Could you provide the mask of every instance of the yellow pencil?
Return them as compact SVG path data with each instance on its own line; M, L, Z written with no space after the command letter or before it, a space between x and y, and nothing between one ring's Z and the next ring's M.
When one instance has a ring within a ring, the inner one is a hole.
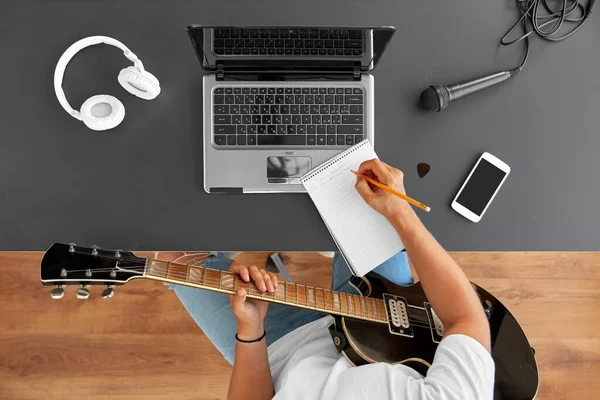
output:
M429 207L415 200L410 197L391 188L386 185L379 182L367 176L358 173L358 172L351 170L356 176L360 176L367 180L370 183L409 202L411 204L427 212L431 211L430 207Z

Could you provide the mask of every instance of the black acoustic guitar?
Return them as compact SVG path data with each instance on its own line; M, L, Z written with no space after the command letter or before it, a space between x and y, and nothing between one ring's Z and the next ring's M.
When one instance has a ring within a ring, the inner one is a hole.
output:
M90 285L106 285L101 297L110 298L114 293L114 287L138 278L154 279L233 295L242 286L251 298L329 313L334 316L335 323L330 329L335 346L354 365L381 362L405 364L425 375L433 360L436 349L443 336L444 328L428 301L420 283L405 287L395 285L372 273L365 278L352 278L350 283L358 290L356 295L287 282L280 284L275 293L261 292L251 283L245 282L232 273L191 265L186 265L135 256L132 252L99 249L56 243L46 252L41 262L41 280L44 285L56 285L50 294L56 299L63 298L65 286L78 285L77 298L86 299L90 296ZM492 353L496 368L494 400L530 400L536 396L538 385L538 373L533 351L516 319L498 300L482 288L473 284L490 324Z

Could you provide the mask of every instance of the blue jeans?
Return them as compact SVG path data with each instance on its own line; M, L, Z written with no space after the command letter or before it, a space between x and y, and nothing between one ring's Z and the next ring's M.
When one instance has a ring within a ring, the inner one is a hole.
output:
M204 333L224 357L228 361L233 365L237 328L237 321L231 310L229 298L222 294L179 285L172 285L172 288L186 309ZM272 303L269 307L265 318L264 325L267 332L267 346L285 335L302 326L323 317L324 313ZM413 279L405 252L400 252L373 270L388 280L399 285L409 285L413 283ZM334 256L331 290L349 293L357 293L348 283L351 276L351 271L339 253ZM210 268L224 271L228 270L232 260L218 253L214 258L207 261L203 266Z

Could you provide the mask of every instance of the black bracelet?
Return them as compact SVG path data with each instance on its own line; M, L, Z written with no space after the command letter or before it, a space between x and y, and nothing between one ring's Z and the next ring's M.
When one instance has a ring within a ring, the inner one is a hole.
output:
M243 340L239 338L237 333L236 332L235 338L238 342L245 343L251 343L260 342L266 335L266 331L265 329L263 335L258 338L254 340Z

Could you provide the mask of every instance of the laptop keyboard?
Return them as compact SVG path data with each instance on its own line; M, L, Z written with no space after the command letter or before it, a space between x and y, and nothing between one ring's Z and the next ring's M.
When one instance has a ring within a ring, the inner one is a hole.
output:
M352 87L251 87L216 87L213 92L213 114L214 130L213 143L218 146L235 147L280 146L349 146L362 141L364 133L364 93L362 88Z
M301 29L255 28L216 28L214 32L213 51L218 55L267 55L284 56L288 55L335 56L359 56L363 54L363 39L362 30L356 29L324 29L312 28Z

